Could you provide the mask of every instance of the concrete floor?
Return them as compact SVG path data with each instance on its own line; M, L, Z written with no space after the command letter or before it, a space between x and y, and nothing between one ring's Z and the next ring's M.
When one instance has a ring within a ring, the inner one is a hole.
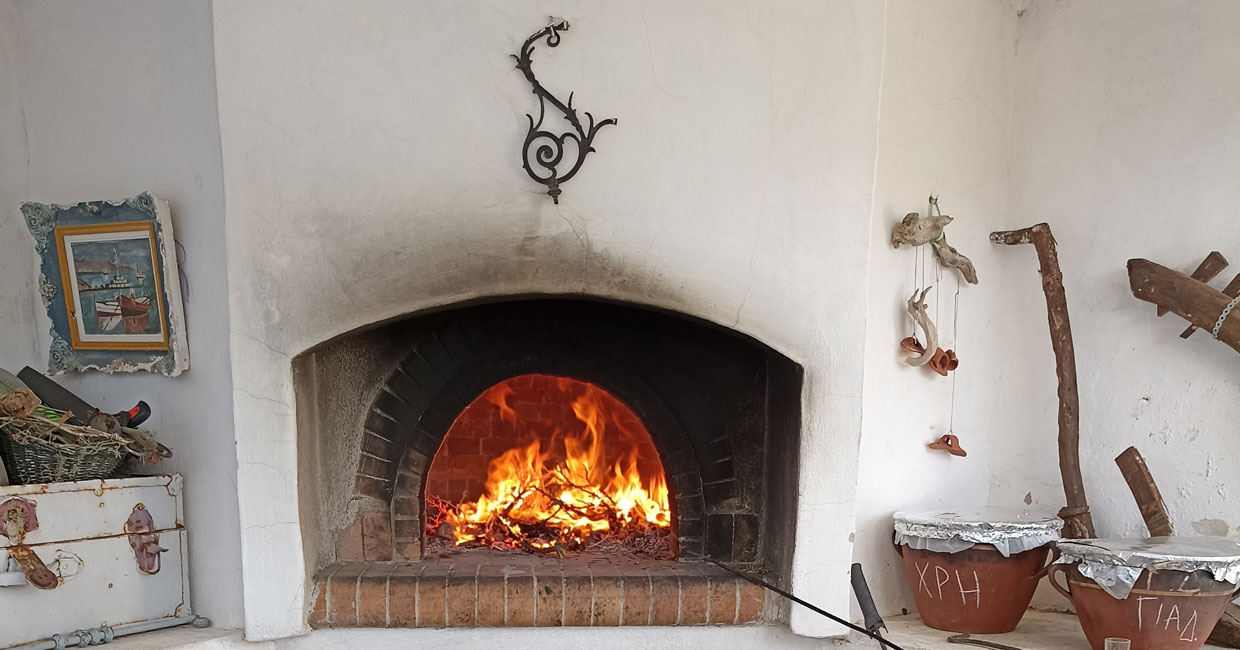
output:
M318 639L321 643L314 643L314 635L282 644L246 644L238 631L213 629L198 630L188 626L119 639L109 646L115 650L247 650L308 647L382 647L383 643L358 646L343 639ZM993 641L1026 650L1090 650L1075 616L1066 614L1031 612L1024 617L1019 628L1011 634L979 636L975 638ZM915 615L887 619L889 631L886 637L906 650L966 650L975 646L947 643L949 633L926 628ZM734 648L752 645L774 648L783 646L827 648L837 647L878 650L876 641L855 639L850 643L838 645L801 638L784 638L777 634L764 644L735 643ZM688 638L672 638L685 634L688 628L676 628L678 634L668 636L658 647L697 647ZM434 630L409 631L421 641L433 639ZM388 642L395 642L400 631L374 631ZM710 644L715 647L729 647L716 637ZM707 637L725 628L710 628ZM1204 646L1212 650L1217 646ZM559 645L553 642L548 648Z
M175 628L124 637L115 640L105 647L120 650L230 650L236 648L247 647L240 631L215 628L197 629L188 625ZM254 648L261 648L266 644L254 644Z
M980 635L973 638L1009 645L1026 650L1091 650L1075 616L1070 614L1048 613L1029 611L1015 632L1001 635ZM890 633L887 637L906 650L965 650L976 646L947 643L947 638L952 634L924 627L915 614L886 620ZM855 640L852 645L858 648L878 646L877 642L868 640L864 643ZM1208 644L1205 648L1218 648Z

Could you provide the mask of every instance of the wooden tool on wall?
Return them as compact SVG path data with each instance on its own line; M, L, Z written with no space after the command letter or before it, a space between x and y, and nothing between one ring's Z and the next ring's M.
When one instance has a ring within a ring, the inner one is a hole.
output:
M1193 272L1190 277L1203 283L1207 283L1214 279L1217 275L1230 264L1223 255L1217 251L1212 251ZM1168 307L1159 306L1156 314L1160 317L1166 315L1169 311Z
M1227 267L1227 260L1217 252L1212 252L1190 276L1184 274L1144 259L1129 259L1127 266L1131 289L1135 297L1159 305L1158 316L1172 311L1190 322L1190 327L1181 334L1182 339L1190 337L1197 328L1204 329L1221 342L1240 352L1240 313L1233 317L1230 313L1240 305L1240 275L1236 276L1221 292L1205 284Z

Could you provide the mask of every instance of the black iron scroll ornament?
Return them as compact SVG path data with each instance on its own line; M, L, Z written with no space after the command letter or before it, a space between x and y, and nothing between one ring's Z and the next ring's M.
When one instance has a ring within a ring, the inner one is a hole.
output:
M522 152L523 167L531 178L547 187L547 193L557 205L561 192L560 185L569 180L579 171L587 155L594 150L591 142L602 127L619 123L614 117L596 123L590 112L583 112L588 121L588 128L584 127L572 105L574 96L571 92L566 105L540 85L532 70L532 54L536 42L544 39L549 47L558 47L561 38L560 32L569 30L570 25L566 20L553 18L549 25L530 36L523 44L519 55L514 55L517 65L533 88L533 92L539 99L539 115L537 121L528 113L529 125ZM572 128L560 134L543 129L547 102L559 110ZM571 140L572 146L565 147Z

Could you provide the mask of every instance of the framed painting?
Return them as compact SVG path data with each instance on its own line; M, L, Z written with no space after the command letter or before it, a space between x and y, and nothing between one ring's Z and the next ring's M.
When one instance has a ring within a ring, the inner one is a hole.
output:
M52 325L48 367L51 373L92 369L107 372L151 371L175 377L188 368L188 349L171 217L167 203L145 193L121 202L91 201L73 205L25 204L21 207L41 260L40 292Z
M160 276L156 263L158 259L153 223L143 221L58 227L54 229L72 348L80 350L168 350L168 337Z

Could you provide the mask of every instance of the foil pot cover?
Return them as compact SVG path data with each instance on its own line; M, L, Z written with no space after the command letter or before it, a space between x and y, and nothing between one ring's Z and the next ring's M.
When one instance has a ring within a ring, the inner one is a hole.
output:
M991 544L1005 557L1042 547L1059 539L1064 522L1056 515L1015 509L991 507L966 511L901 511L894 514L895 543L916 549L944 553L956 553L970 548L977 544Z
M1240 542L1222 537L1157 537L1150 538L1083 539L1058 542L1057 564L1077 564L1080 573L1094 581L1115 599L1126 599L1143 571L1168 570L1191 572L1202 570L1210 572L1215 580L1232 584L1240 584Z

